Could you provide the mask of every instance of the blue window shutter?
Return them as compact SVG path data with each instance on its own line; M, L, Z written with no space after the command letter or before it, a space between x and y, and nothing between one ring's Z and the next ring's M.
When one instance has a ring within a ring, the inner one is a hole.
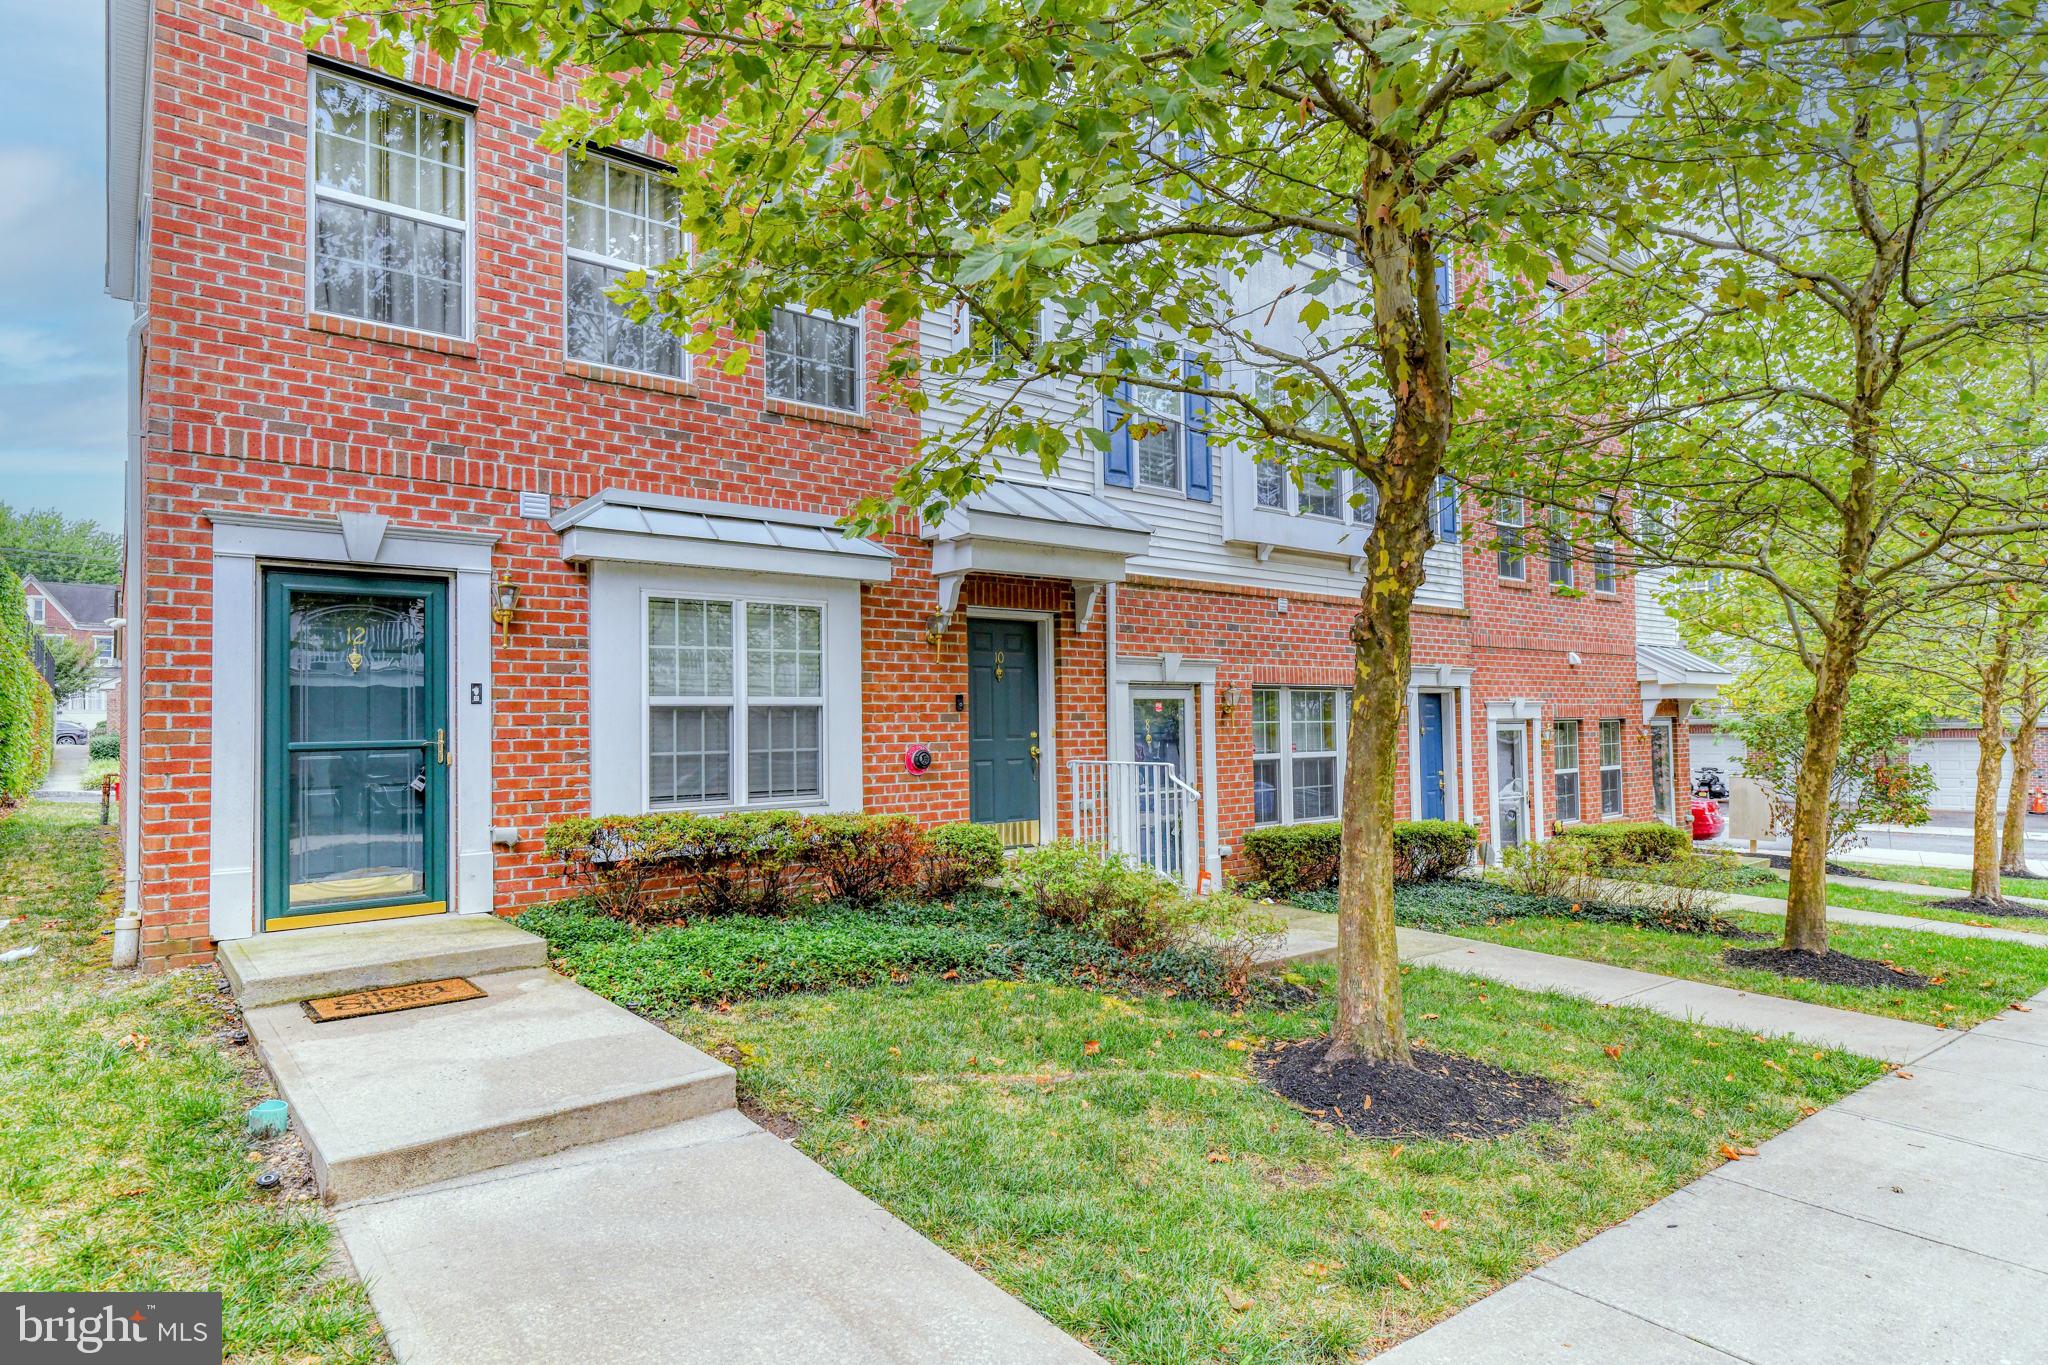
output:
M1435 275L1440 309L1449 309L1454 305L1452 272L1448 263L1439 263L1436 268Z
M1436 480L1436 530L1438 539L1448 542L1456 542L1460 536L1459 513L1459 491L1448 475L1439 474Z
M1190 500L1213 501L1213 479L1208 426L1211 404L1210 398L1205 393L1186 393L1183 398L1187 469L1186 488ZM1187 383L1198 387L1203 385L1205 374L1202 362L1191 357L1183 361L1183 374Z
M1118 382L1114 397L1105 397L1103 401L1103 424L1110 444L1104 458L1103 481L1105 485L1129 488L1134 486L1134 458L1132 438L1125 419L1130 395L1128 382Z

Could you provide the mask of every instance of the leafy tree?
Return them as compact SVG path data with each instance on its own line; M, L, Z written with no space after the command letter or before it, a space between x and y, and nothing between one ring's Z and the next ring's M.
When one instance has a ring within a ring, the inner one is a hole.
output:
M2025 636L2016 650L2014 700L2015 724L2007 746L2011 769L2000 841L2000 875L2030 876L2025 846L2027 803L2034 766L2035 742L2044 713L2048 713L2048 630L2038 629Z
M54 509L18 511L0 502L0 560L18 576L34 576L45 581L115 583L120 581L120 537L86 518L70 519Z
M1193 404L1219 442L1244 443L1279 475L1306 484L1347 477L1365 561L1345 783L1338 1000L1331 1055L1407 1061L1392 910L1395 779L1414 595L1421 581L1454 422L1453 371L1469 364L1440 267L1483 250L1530 275L1572 251L1586 225L1575 180L1549 173L1538 140L1610 112L1608 94L1658 66L1700 21L1690 7L1649 0L1335 2L1331 0L912 0L896 5L843 0L773 10L702 0L663 5L546 0L518 7L388 0L271 0L287 16L311 15L394 61L401 31L447 55L464 45L589 77L550 135L574 148L651 138L689 153L678 169L694 253L620 296L736 366L782 304L846 315L873 308L894 332L887 370L896 398L917 410L956 394L972 417L933 431L890 495L863 504L861 523L883 525L899 507L934 514L977 490L1010 459L1056 469L1081 425L1106 455L1147 435L1150 404ZM912 325L957 318L997 342L927 364ZM1049 416L1017 400L1033 379L1067 380L1075 409ZM1122 416L1111 431L1092 420L1097 398Z
M48 685L59 708L72 697L93 689L99 684L101 668L93 649L69 637L45 634L41 640L54 666Z
M1472 384L1492 441L1534 452L1530 477L1565 504L1586 497L1587 450L1609 454L1602 482L1632 489L1645 518L1613 505L1603 528L1643 560L1722 580L1705 623L1739 639L1771 638L1788 648L1810 680L1799 756L1782 774L1794 783L1786 947L1818 952L1827 945L1823 864L1841 802L1837 762L1850 763L1853 686L1870 650L1898 623L2042 577L2048 487L2023 350L2048 314L2041 236L2048 153L2040 112L2048 95L2048 45L2034 5L1971 5L1783 17L1782 40L1650 85L1636 118L1581 129L1569 152L1582 177L1631 191L1589 195L1589 211L1605 221L1608 265L1577 318L1549 322L1552 353L1566 328L1605 328L1626 339L1603 364L1499 367Z

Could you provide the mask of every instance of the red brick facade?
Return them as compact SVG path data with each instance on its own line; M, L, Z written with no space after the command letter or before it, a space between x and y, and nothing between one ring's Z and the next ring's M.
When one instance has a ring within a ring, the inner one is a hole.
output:
M493 533L492 566L520 588L518 619L491 647L493 825L519 834L495 853L494 908L510 913L563 889L538 840L548 822L591 809L589 585L547 523L520 515L520 493L544 492L555 512L608 488L830 514L886 484L914 454L917 418L880 402L853 421L766 399L758 357L732 375L722 337L682 384L605 371L563 359L563 164L532 139L565 90L522 70L421 56L412 81L473 108L473 335L457 340L308 315L307 58L297 35L257 3L160 0L155 30L142 467L146 579L129 593L142 690L140 837L145 958L160 969L209 956L215 510L329 521L343 513L382 513L396 526ZM1648 817L1647 742L1634 666L1633 589L1572 601L1498 583L1489 546L1467 548L1466 611L1418 617L1416 662L1472 669L1471 724L1459 742L1484 759L1486 701L1512 697L1541 702L1543 718L1626 719L1628 816ZM967 816L965 627L958 616L936 645L926 634L936 603L929 548L907 521L883 541L897 557L892 581L862 588L863 803L934 822ZM1251 819L1249 689L1263 683L1348 684L1350 600L1136 577L1119 590L1119 656L1171 654L1216 661L1219 698L1237 702L1216 726L1220 842L1234 846ZM1080 629L1067 581L975 575L967 579L960 606L1055 613L1054 752L1062 759L1103 757L1107 741L1103 607ZM906 770L903 752L928 742L939 760L923 775ZM1598 778L1587 741L1587 812L1597 811ZM877 387L880 345L866 346L869 393Z

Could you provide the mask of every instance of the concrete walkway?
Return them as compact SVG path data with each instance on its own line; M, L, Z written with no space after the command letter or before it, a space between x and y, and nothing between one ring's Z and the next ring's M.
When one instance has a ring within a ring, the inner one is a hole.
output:
M1399 928L1397 938L1401 961L1486 978L1527 989L1572 995L1605 1004L1641 1008L1682 1020L1770 1036L1784 1036L1894 1062L1912 1062L1951 1042L1959 1032L1895 1019L1416 929ZM1265 960L1266 970L1331 958L1336 948L1336 916L1312 911L1284 909L1289 929L1285 943Z
M1757 1156L1728 1164L1375 1360L1379 1365L2010 1365L2048 1360L2048 1140L2048 991L2025 1013L2009 1012L1984 1024L1760 1146Z
M35 799L67 803L99 802L100 797L97 791L87 792L78 785L89 762L87 744L58 744L53 747L52 766L43 786L34 793Z
M2048 932L2037 933L1997 926L1853 909L1831 905L1827 907L1828 922L1960 938L2012 942L2048 948ZM1785 900L1751 895L1728 894L1720 898L1727 909L1782 917L1786 911ZM2048 931L2048 920L2014 919L2014 925L2036 923ZM1834 883L1843 883L1843 879L1830 879Z
M732 1069L546 968L542 941L492 917L441 916L262 936L225 944L220 957L255 1042L309 1151L317 1181L401 1365L522 1365L545 1361L766 1365L799 1360L845 1365L1102 1365L1093 1353L735 1109ZM484 997L316 1025L299 1003L309 998L452 976L468 978Z
M1958 889L1861 877L1832 875L1827 878L1830 885L1865 889L1892 893L1930 900L1942 900L1958 898L1968 893ZM2048 909L2048 901L2037 897L2007 894L2006 899L2037 908Z

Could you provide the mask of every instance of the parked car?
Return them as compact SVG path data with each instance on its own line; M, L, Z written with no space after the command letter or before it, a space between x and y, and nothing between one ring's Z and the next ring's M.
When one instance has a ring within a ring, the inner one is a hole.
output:
M1709 840L1720 837L1727 829L1727 820L1717 801L1707 798L1696 798L1691 805L1692 833L1694 840Z
M89 732L86 726L78 722L60 718L55 721L55 743L62 744L85 745L89 738Z

